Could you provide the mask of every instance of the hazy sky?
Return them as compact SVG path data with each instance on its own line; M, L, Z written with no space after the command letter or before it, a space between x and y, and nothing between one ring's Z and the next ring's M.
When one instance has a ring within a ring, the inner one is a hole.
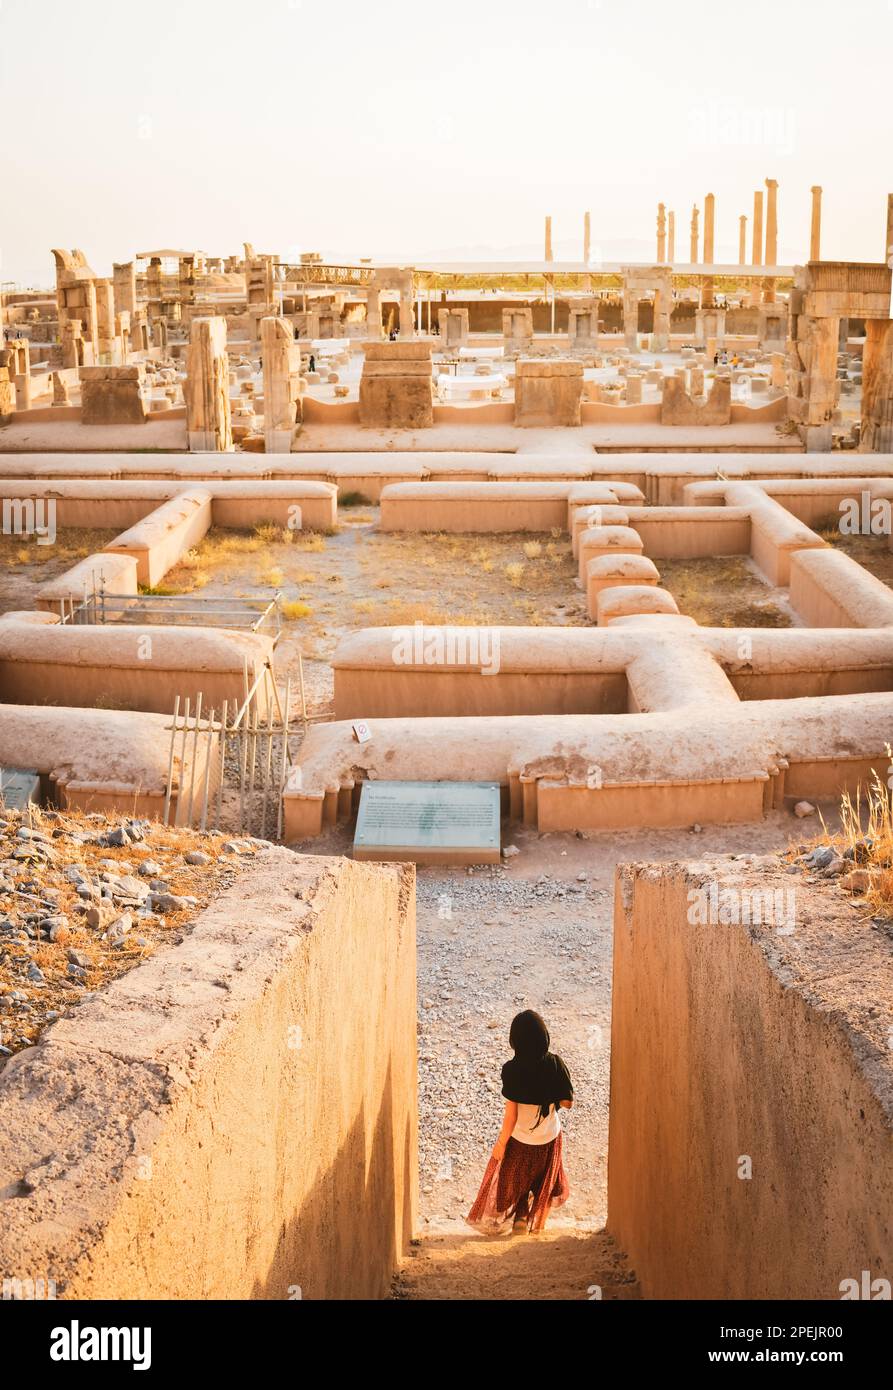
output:
M887 191L893 191L892 0L447 0L57 0L0 0L0 94L5 117L0 145L0 280L49 284L54 278L50 246L81 247L99 274L138 251L172 245L231 255L248 239L261 251L388 256L541 255L543 215L551 212L556 256L581 256L582 211L592 212L593 255L653 257L656 202L676 210L676 260L687 259L690 206L711 190L717 197L717 260L737 260L738 219L768 175L779 180L779 259L800 262L808 255L810 185L824 185L823 255L830 258L882 260Z

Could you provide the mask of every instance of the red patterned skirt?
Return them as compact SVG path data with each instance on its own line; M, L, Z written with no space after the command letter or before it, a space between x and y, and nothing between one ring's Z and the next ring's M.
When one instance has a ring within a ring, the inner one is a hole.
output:
M497 1234L509 1229L516 1219L526 1219L527 1229L532 1232L541 1231L551 1210L564 1204L569 1194L569 1185L562 1161L562 1134L548 1144L531 1145L509 1138L502 1161L490 1158L478 1195L466 1219L466 1223L489 1234Z

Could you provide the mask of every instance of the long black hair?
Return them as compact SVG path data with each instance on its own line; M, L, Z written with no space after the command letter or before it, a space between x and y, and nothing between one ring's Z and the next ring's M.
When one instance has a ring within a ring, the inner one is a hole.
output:
M512 1090L523 1103L537 1104L539 1111L534 1129L547 1117L553 1107L557 1109L559 1100L572 1098L573 1092L568 1072L561 1058L549 1051L550 1035L546 1023L537 1012L527 1009L516 1015L510 1025L509 1042L516 1056L503 1069L504 1082L508 1079Z

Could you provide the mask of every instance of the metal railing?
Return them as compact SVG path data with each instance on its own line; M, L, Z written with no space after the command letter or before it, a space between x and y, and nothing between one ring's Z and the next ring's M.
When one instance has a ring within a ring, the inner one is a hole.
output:
M304 733L308 723L302 669L299 665L299 685L296 693L289 678L281 700L270 662L266 662L250 683L247 660L243 668L244 697L240 703L224 701L221 711L203 712L203 695L199 691L193 710L190 699L176 698L170 732L168 771L162 822L167 825L198 825L202 830L220 828L225 817L231 829L236 823L240 832L270 839L281 839L283 824L283 794L291 762L291 739L298 735L291 722L300 718ZM224 788L229 787L239 810L224 808Z
M281 635L282 620L281 609L282 596L279 591L270 599L213 598L198 595L112 594L99 585L91 592L86 591L80 603L71 598L60 600L60 616L63 624L88 625L110 623L219 627L267 634L277 643Z

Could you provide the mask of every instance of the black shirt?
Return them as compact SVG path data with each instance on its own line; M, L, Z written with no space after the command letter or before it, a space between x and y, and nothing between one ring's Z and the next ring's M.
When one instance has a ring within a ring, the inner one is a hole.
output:
M568 1069L559 1055L548 1051L543 1057L534 1061L527 1061L516 1056L504 1064L502 1071L502 1094L505 1099L521 1104L535 1104L541 1106L546 1114L551 1104L557 1107L560 1100L573 1100L573 1088Z

